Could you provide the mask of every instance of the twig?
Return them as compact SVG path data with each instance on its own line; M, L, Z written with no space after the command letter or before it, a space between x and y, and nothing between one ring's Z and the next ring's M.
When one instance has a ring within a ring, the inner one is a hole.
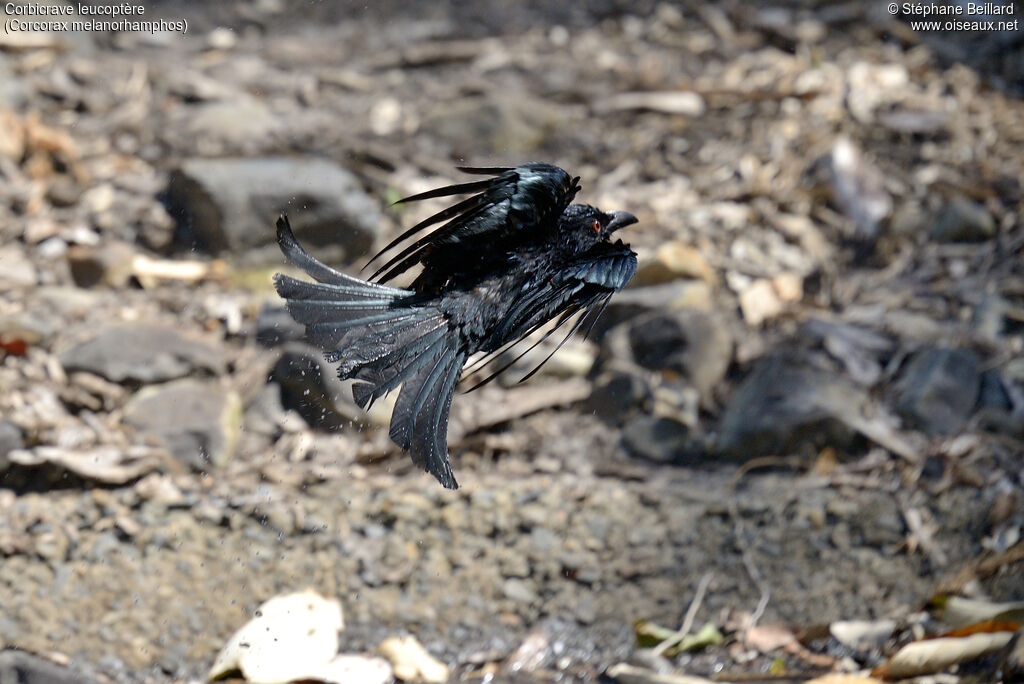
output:
M657 645L652 650L653 654L657 656L662 655L665 651L679 643L690 631L709 584L713 577L713 573L709 572L703 575L699 581L695 594L687 611L681 626L677 632Z

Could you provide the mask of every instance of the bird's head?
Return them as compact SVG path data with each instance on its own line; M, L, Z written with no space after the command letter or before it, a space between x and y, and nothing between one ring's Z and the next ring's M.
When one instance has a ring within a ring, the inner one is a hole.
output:
M559 235L565 245L571 247L577 252L582 252L599 242L608 241L614 231L637 222L637 218L628 212L622 211L604 212L590 205L572 204L565 209L559 220Z

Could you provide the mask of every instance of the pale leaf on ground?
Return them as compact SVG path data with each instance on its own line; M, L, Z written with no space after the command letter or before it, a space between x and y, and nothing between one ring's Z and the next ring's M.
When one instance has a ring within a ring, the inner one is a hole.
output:
M207 676L210 680L221 678L236 670L240 670L247 680L266 683L315 678L322 668L328 668L338 651L338 632L343 626L342 610L339 601L324 598L311 591L273 597L258 608L254 617L233 635L219 653Z
M669 673L660 673L624 663L610 666L604 674L620 684L729 684L726 682L720 682L700 677L683 674Z
M956 628L990 620L1024 622L1024 601L1004 602L997 602L981 599L974 599L957 596L940 596L932 599L929 607L935 617L951 627Z
M1013 632L996 632L994 633L981 633L959 638L937 638L914 642L906 645L884 664L873 671L872 675L891 680L899 679L940 672L954 665L966 663L1003 648L1013 636Z
M154 470L158 469L162 462L163 451L149 447L132 447L126 450L111 446L102 446L85 449L77 449L54 446L39 446L29 450L13 450L6 456L11 463L33 467L49 463L63 468L81 477L106 484L120 485L136 479Z

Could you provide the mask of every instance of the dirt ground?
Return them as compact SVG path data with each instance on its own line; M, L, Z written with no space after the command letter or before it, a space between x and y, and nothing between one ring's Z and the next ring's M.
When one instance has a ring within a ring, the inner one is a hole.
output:
M64 32L0 36L0 644L41 655L103 680L123 682L202 680L221 646L264 600L308 586L344 605L341 652L373 651L384 637L411 633L460 680L592 681L636 651L636 620L677 628L705 576L710 578L694 624L713 623L726 642L673 660L686 673L704 676L785 671L798 678L836 665L877 666L884 651L853 652L816 629L839 620L881 620L943 631L922 608L942 590L1005 601L1024 600L1020 531L1024 525L1024 225L1021 218L1024 139L1019 36L923 35L861 3L785 2L771 8L734 3L306 3L263 0L229 3L150 2L145 19L188 20L187 32ZM627 239L640 254L641 272L590 342L576 341L530 384L456 396L450 444L460 490L447 492L388 444L386 404L368 417L353 409L281 315L268 275L284 267L271 237L275 212L287 209L321 255L356 273L374 249L437 206L392 208L393 199L461 178L454 166L512 164L534 159L554 162L582 176L582 201L639 216ZM270 157L324 161L354 178L352 191L273 197ZM804 653L756 647L736 636L756 611L759 625L778 623L803 637ZM529 668L508 665L529 637L542 644ZM210 180L209 159L233 159L228 183ZM666 314L683 328L667 341L651 332ZM340 216L320 239L309 215ZM171 386L201 409L190 412L165 394ZM989 41L1005 41L999 58L978 59ZM991 677L988 660L961 676ZM979 571L979 559L1011 558Z

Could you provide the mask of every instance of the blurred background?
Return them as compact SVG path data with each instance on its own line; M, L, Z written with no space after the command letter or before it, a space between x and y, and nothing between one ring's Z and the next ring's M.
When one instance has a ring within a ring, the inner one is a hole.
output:
M122 682L203 679L225 641L272 596L309 588L343 605L342 653L374 652L386 637L412 635L447 669L404 678L590 681L631 656L642 671L673 667L701 676L774 672L803 678L838 667L875 667L910 639L999 615L1006 638L1019 626L1024 558L1024 260L1022 210L1024 44L1014 3L958 18L1018 23L980 30L914 31L909 14L880 2L523 2L256 2L147 2L142 16L87 16L94 4L8 3L0 43L0 650L0 671ZM455 165L511 165L549 160L582 177L580 201L640 218L622 237L641 255L638 275L610 304L590 340L574 339L531 381L517 386L518 373L469 397L456 394L448 440L461 489L446 492L389 443L387 401L365 414L280 306L269 276L288 269L274 242L273 220L284 210L311 253L354 274L390 239L444 204L392 205L401 197L463 179ZM72 20L164 21L158 30L123 25L87 30L12 30L9 21L53 21L39 7L70 7ZM711 625L694 650L640 651L678 628L692 602L692 631ZM943 611L953 596L990 607L966 620ZM959 670L992 681L1002 660L989 655ZM853 636L836 627L853 619L872 627Z

